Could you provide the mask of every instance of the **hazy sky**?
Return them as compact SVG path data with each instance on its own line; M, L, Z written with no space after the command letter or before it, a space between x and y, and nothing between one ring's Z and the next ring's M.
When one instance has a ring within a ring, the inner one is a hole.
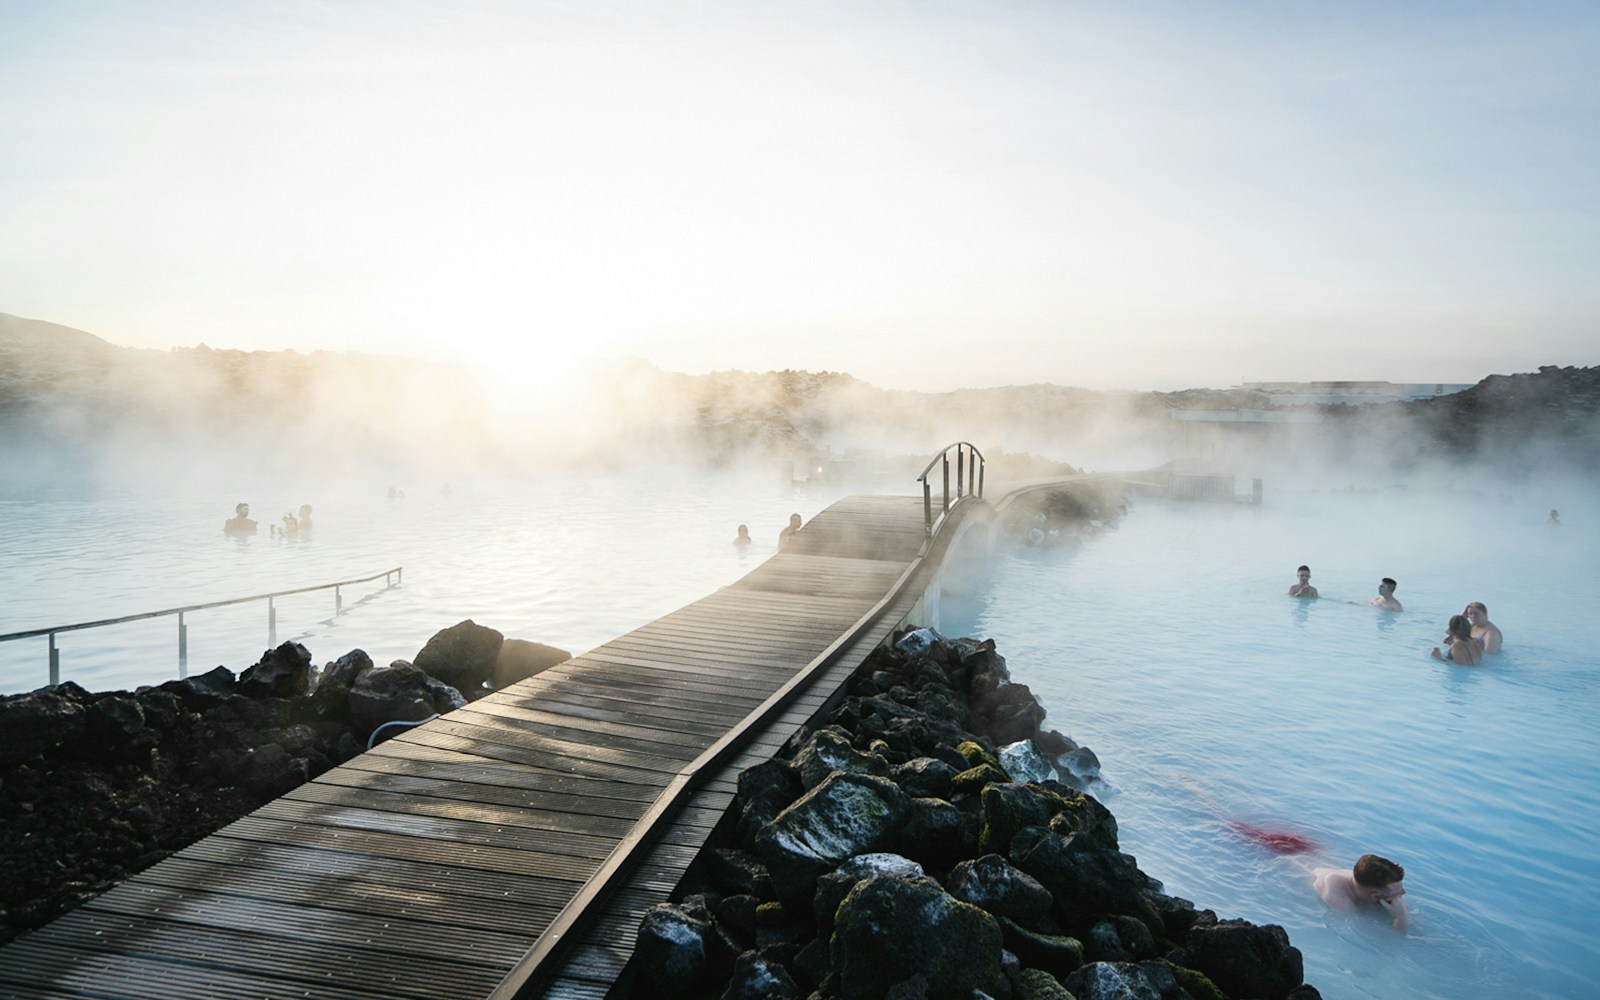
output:
M0 311L75 326L122 345L358 350L477 359L536 384L585 357L639 356L671 370L800 368L846 370L880 386L932 389L1045 381L1101 388L1165 389L1279 379L1353 378L1470 382L1490 373L1600 360L1600 4L1526 3L795 2L130 2L0 0Z

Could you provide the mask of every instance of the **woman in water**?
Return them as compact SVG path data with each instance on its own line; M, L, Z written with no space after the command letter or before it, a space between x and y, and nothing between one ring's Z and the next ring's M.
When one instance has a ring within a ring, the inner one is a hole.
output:
M1448 650L1442 653L1440 647L1434 647L1431 652L1433 658L1461 665L1479 665L1482 661L1483 651L1471 638L1471 623L1464 615L1454 615L1449 620L1447 633L1443 640L1448 644Z

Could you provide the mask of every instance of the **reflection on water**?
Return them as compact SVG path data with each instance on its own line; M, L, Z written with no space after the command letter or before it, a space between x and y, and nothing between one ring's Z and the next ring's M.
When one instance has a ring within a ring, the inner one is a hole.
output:
M1530 532L1513 532L1503 509L1486 512L1469 500L1304 496L1257 508L1141 502L1118 529L1060 561L1025 552L1002 560L989 593L966 620L947 618L945 630L993 637L1015 675L1043 699L1051 725L1093 748L1101 758L1125 848L1170 891L1228 916L1283 925L1305 955L1307 977L1328 999L1416 997L1462 1000L1590 996L1600 865L1590 831L1600 825L1600 738L1593 723L1600 682L1577 646L1596 538L1569 513L1558 540L1535 509ZM1402 937L1377 920L1334 915L1310 890L1309 866L1349 864L1368 851L1392 857L1407 868L1413 931ZM1479 667L1458 667L1429 657L1448 619L1470 600L1483 600L1506 634L1507 652ZM1322 845L1319 854L1283 857L1239 835L1229 822L1291 830ZM1368 605L1374 579L1383 574L1403 581L1405 612L1388 614ZM1473 561L1439 560L1440 538L1461 538L1488 519L1498 527L1476 536ZM1286 598L1283 581L1301 561L1315 567L1320 600Z
M775 553L777 532L797 510L807 520L838 495L792 492L769 476L669 477L633 475L504 482L453 482L449 491L419 489L390 501L382 484L363 495L251 497L252 515L261 522L257 535L226 537L220 528L241 497L110 496L91 500L0 500L0 633L122 616L356 578L403 565L403 585L386 591L383 579L342 589L344 614L336 616L333 590L276 598L277 639L304 642L320 664L360 646L378 662L411 657L435 631L468 618L511 635L582 652L725 586ZM59 635L63 676L94 690L161 682L177 671L177 619L173 617ZM191 674L222 664L238 672L256 661L269 642L265 602L186 614ZM0 692L30 689L47 682L47 639L0 642ZM316 508L315 536L273 537L267 530L277 510L294 510L309 499ZM753 544L741 548L731 543L738 523L750 524Z

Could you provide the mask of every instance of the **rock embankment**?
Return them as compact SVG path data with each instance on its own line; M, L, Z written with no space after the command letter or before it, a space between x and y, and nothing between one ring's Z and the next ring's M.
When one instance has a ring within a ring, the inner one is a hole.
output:
M985 996L1001 1000L1245 1000L1316 1000L1320 994L1302 981L1302 959L1281 927L1228 920L1165 892L1118 848L1116 819L1089 793L1098 772L1094 755L1058 732L1040 729L1046 713L1025 685L1010 683L1008 668L990 641L944 640L918 630L870 656L849 683L847 699L825 723L792 739L781 756L742 773L735 805L688 875L677 902L655 907L642 921L630 977L638 997L689 998L964 1000Z
M0 699L0 942L42 925L137 872L363 751L378 728L394 720L416 721L452 709L569 657L564 651L502 635L469 620L440 632L411 660L378 666L359 648L316 670L306 646L284 642L237 676L224 666L194 677L136 690L92 693L70 682ZM399 727L377 731L378 741L401 732Z

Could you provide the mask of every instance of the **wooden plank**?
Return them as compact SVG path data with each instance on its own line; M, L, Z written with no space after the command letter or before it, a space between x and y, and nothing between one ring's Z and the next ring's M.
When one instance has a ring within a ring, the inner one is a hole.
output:
M513 846L466 843L454 840L445 841L369 829L332 827L252 815L237 821L180 853L186 854L201 843L220 848L234 840L246 848L280 845L331 852L347 852L378 858L446 864L458 870L469 869L496 874L517 875L580 882L591 876L599 859Z
M473 762L442 761L411 755L393 755L378 752L381 746L371 753L360 755L340 767L346 769L429 777L469 784L479 784L588 798L613 798L638 802L652 802L656 794L652 786L567 775L555 775L530 767L480 760ZM330 770L317 780L327 779Z

